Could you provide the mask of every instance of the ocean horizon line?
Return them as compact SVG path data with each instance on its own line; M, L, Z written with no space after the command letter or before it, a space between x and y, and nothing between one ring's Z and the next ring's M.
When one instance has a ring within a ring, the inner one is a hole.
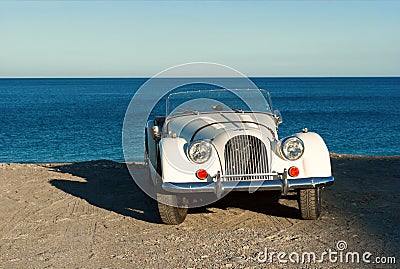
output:
M210 78L217 79L215 78L228 79L237 79L242 77L220 77L216 76L214 77L192 76L168 77L160 77L156 78L150 77L124 77L119 77L0 77L0 80L15 79L28 79L26 80L33 79L31 80L38 79L89 79L87 80L94 79L182 79L205 78ZM348 79L355 78L400 78L400 75L394 75L390 76L247 76L251 79L264 78L278 79L291 78L316 78L321 79L325 78L330 79L340 78L344 78Z

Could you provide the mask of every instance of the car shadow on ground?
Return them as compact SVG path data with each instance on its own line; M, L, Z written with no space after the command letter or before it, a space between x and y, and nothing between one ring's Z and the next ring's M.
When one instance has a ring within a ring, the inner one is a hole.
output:
M129 217L153 223L162 223L158 214L156 202L145 194L137 185L132 178L125 164L106 160L100 161L92 161L61 165L52 167L58 172L67 173L84 179L85 182L61 179L54 179L50 181L50 184L59 189L76 197L82 198L92 205ZM144 165L137 165L139 169L143 169Z
M125 164L106 160L94 161L57 165L52 167L55 171L70 174L81 178L86 181L78 180L54 179L50 181L50 184L59 189L74 196L85 200L89 203L100 208L112 211L125 216L153 223L161 223L157 208L156 201L148 196L135 182L132 178ZM226 210L231 207L234 207L275 216L291 218L299 218L298 209L281 203L274 203L266 198L265 192L258 192L251 194L244 192L235 192L229 194L219 201L206 207L189 209L189 214L200 214L215 213L208 208L218 208ZM136 171L138 176L147 177L147 168L142 164L133 164L132 171Z
M293 194L283 197L278 202L274 193L270 192L263 192L258 192L253 193L243 192L232 192L228 194L220 200L206 207L196 208L190 210L189 213L213 213L213 211L208 209L213 207L220 209L227 210L230 208L239 208L241 209L273 216L294 219L299 219L300 217L299 211L295 204L298 202L290 202L294 200L298 201L297 200L297 196Z

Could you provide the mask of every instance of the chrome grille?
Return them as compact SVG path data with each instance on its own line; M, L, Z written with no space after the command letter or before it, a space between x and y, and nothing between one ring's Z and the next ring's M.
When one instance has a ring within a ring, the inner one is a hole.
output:
M225 171L224 180L232 181L233 180L253 180L268 179L268 176L253 175L256 174L263 174L268 173L268 160L266 147L262 141L256 137L248 135L240 135L232 138L226 143L224 152L225 162ZM229 177L229 175L244 175L241 176Z

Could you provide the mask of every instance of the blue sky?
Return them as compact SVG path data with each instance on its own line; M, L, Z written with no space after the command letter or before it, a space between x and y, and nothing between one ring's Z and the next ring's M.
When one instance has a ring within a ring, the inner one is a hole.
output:
M21 1L2 1L0 5L0 77L148 77L174 65L190 62L214 62L230 66L249 76L400 76L400 1L339 1L335 2L319 1L232 1L211 2L125 1L112 2L102 1Z

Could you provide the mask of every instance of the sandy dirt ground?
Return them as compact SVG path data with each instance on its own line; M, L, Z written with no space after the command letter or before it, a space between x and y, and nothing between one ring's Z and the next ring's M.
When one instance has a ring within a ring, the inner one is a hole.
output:
M332 167L335 178L334 185L323 190L323 215L319 221L300 220L295 194L282 199L277 206L263 203L263 193L238 193L230 195L214 205L190 211L184 223L178 226L168 226L160 223L155 201L147 197L134 182L124 164L108 161L96 161L68 164L0 164L0 268L398 268L400 244L400 205L398 191L400 184L400 157L362 157L332 154ZM138 174L147 177L144 164L131 164ZM285 254L280 261L274 252ZM316 262L310 253L316 253ZM360 255L358 264L355 252ZM392 256L397 259L395 265Z

